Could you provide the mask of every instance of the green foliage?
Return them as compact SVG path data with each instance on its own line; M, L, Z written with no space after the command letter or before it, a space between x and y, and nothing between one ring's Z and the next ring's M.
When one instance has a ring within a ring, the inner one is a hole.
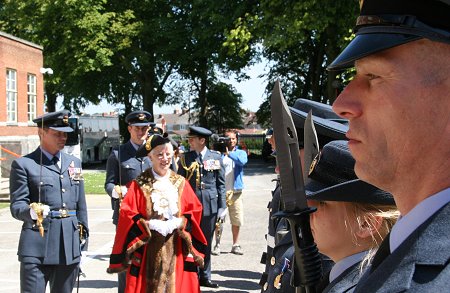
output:
M236 92L236 90L229 84L220 82L216 83L208 84L208 91L206 96L209 107L206 118L208 122L208 127L216 133L221 133L226 129L232 129L243 128L242 121L242 115L246 112L239 107L242 102L242 95ZM199 117L194 117L198 120L199 120ZM199 107L196 103L195 106Z
M321 102L330 103L334 100L337 90L333 86L333 82L336 78L335 73L326 72L326 66L338 55L341 50L349 41L349 29L354 25L358 10L357 2L353 0L334 1L330 0L311 0L299 1L263 0L261 3L260 20L256 29L264 45L264 54L266 58L273 61L268 77L269 80L273 81L279 78L288 104L292 104L298 98L310 99ZM257 113L258 121L265 125L270 125L270 105L268 96L266 102L262 104ZM266 89L269 94L273 88L270 83Z
M83 175L84 179L85 189L85 193L88 194L106 194L104 187L106 176L106 172L85 172Z

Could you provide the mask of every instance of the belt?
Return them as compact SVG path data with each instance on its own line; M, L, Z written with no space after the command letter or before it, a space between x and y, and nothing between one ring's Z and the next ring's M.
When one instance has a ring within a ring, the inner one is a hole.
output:
M53 210L49 212L48 216L52 218L64 218L72 216L76 216L76 210L73 210L62 209L58 210Z

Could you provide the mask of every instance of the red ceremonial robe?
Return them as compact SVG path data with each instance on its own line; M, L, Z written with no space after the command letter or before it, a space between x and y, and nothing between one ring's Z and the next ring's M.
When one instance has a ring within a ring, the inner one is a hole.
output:
M118 224L112 253L110 259L108 273L112 273L127 270L126 287L125 292L130 293L169 292L185 293L200 292L197 271L197 266L203 266L203 254L199 251L204 251L207 242L200 228L200 223L202 212L202 205L186 180L181 176L170 170L170 181L178 190L178 212L175 216L184 218L182 228L175 229L171 234L164 236L158 232L149 229L147 220L152 219L162 219L153 209L153 205L151 197L153 184L155 180L151 169L148 169L129 184L126 196L121 204Z

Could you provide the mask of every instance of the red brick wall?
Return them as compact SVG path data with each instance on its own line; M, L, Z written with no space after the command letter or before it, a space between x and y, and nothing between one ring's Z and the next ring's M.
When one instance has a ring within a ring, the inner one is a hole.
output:
M37 83L37 117L43 113L44 93L43 80L43 76L40 72L40 68L43 67L43 58L42 49L38 46L2 33L0 35L0 123L4 124L6 121L6 69L14 69L17 73L17 123L27 123L27 74L35 74ZM11 126L0 126L0 136L10 135L16 135L20 136L25 135L36 134L36 128L27 126Z

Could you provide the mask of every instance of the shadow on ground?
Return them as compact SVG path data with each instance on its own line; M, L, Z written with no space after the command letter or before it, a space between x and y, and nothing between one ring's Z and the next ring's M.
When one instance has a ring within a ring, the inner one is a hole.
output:
M258 283L260 278L260 273L250 271L240 270L223 270L221 271L215 271L215 273L225 278L225 280L214 280L220 287L214 290L210 289L209 290L204 287L201 287L201 292L207 293L214 292L224 292L222 293L231 292L247 292L257 290L261 288Z
M118 283L117 281L105 280L89 280L83 281L81 277L80 280L80 288L114 288L116 289L118 285Z

